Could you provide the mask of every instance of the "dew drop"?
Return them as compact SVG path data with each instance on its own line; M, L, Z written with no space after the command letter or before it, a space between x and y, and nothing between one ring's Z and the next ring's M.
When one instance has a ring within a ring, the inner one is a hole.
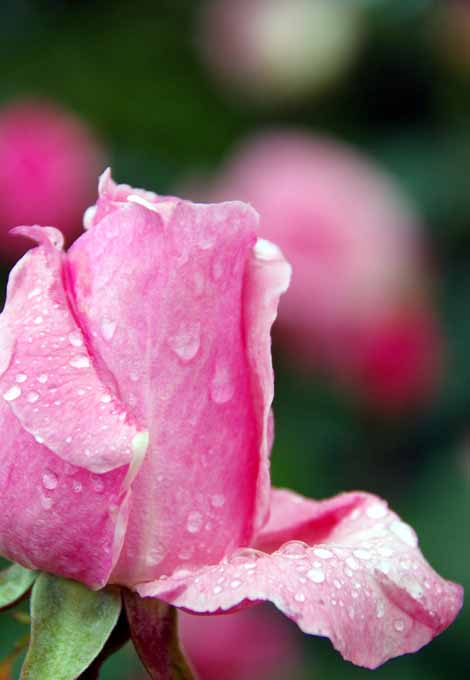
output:
M33 288L28 295L28 299L32 299L35 297L36 297L41 294L41 289L39 288Z
M403 631L405 626L403 620L399 619L395 620L393 625L395 630L398 632L402 632Z
M9 402L13 401L18 398L21 394L22 392L20 387L16 385L14 385L3 394L3 397L5 401Z
M51 497L45 496L41 496L41 504L44 509L47 510L51 509L54 503L53 499Z
M83 345L83 341L81 333L77 330L76 331L72 331L68 336L69 342L75 347L80 347Z
M102 396L100 401L105 404L110 403L112 399L111 395L107 394L106 394Z
M412 529L408 525L403 522L399 521L394 521L390 526L390 530L399 538L408 545L412 547L416 547L417 543L416 537Z
M43 317L42 316L38 316L34 319L33 323L36 325L40 325L43 321Z
M20 373L16 375L16 382L20 383L24 383L27 379L27 375L23 373Z
M102 335L105 340L110 341L113 337L116 329L117 323L114 321L108 319L104 319L101 324L101 331Z
M230 585L232 589L236 589L240 587L242 583L242 581L236 579L232 581L231 581Z
M359 568L359 564L357 562L354 558L350 556L346 559L346 563L352 570L356 570Z
M216 403L220 404L228 402L232 399L235 389L228 367L219 364L216 369L211 384L210 392L212 400Z
M217 595L218 594L222 592L222 588L218 585L213 588L213 593Z
M366 513L369 518L374 519L380 519L386 516L387 512L387 508L385 504L381 503L374 503L367 508Z
M322 568L320 567L314 567L307 572L307 577L313 582L317 584L319 584L325 581L325 574Z
M300 559L304 558L308 549L308 545L300 541L290 541L281 547L279 551L283 556L289 559Z
M362 560L368 560L372 557L371 553L367 550L363 549L360 548L353 551L353 554L358 558Z
M54 473L50 472L45 472L42 477L42 481L45 488L49 490L53 490L57 488L58 482L57 476Z
M90 366L90 362L88 357L83 355L79 356L77 356L73 358L69 361L69 365L75 368L87 368Z
M41 384L45 384L47 382L48 378L47 374L41 374L37 377L37 381Z
M211 504L214 508L218 508L222 507L225 503L225 499L224 495L220 494L216 494L212 496L210 500Z
M77 480L73 480L72 484L73 492L78 494L79 493L82 491L82 486L81 482Z
M168 338L168 344L182 362L189 362L197 355L200 345L200 323L188 324L190 323L185 323L180 328L177 333Z
M32 404L38 401L39 397L39 394L36 392L32 391L28 393L26 397L27 402Z
M305 600L306 599L304 594L300 592L297 592L294 597L295 601L300 602L304 602Z
M201 528L203 520L201 513L196 511L192 511L188 516L187 527L188 532L193 533L198 533Z
M317 556L323 559L329 559L333 557L333 553L327 549L321 548L317 548L313 551L316 556Z

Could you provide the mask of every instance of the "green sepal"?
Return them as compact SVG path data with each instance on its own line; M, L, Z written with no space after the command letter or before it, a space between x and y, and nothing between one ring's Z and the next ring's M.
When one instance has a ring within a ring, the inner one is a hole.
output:
M94 592L77 582L42 573L35 582L31 598L31 641L19 680L74 680L84 672L102 651L119 618L122 606L120 591L111 588Z
M26 569L18 564L15 564L0 572L0 611L8 609L17 604L29 591L37 577L39 573Z

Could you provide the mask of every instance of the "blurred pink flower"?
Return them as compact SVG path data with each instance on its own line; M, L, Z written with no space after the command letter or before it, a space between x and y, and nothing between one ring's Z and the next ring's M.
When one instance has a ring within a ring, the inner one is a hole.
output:
M181 641L199 680L266 680L293 672L300 666L300 643L293 625L273 611L259 606L240 611L234 614L222 616L195 616L181 612L179 617Z
M439 371L440 336L430 303L424 249L417 215L391 179L354 151L331 140L297 132L280 132L263 135L245 144L229 162L215 183L210 198L218 200L238 197L252 204L260 212L260 235L279 244L292 264L294 271L292 283L280 312L279 335L290 355L310 366L329 370L346 383L352 383L372 403L381 408L401 408L424 399L432 389Z
M108 172L101 177L99 202L85 213L86 231L65 254L61 232L51 227L19 227L15 231L39 242L13 267L0 323L0 554L26 566L78 580L95 589L112 582L194 613L219 614L264 601L272 602L306 633L328 636L343 656L357 664L373 668L390 658L419 649L452 623L462 604L462 588L441 578L422 557L416 535L383 501L368 493L353 492L316 502L289 491L270 488L269 457L273 433L271 410L274 390L269 336L280 296L289 284L290 268L278 247L257 237L258 215L241 202L203 205L114 184ZM131 614L146 643L152 644L140 599L132 596Z
M202 47L207 63L222 84L240 90L250 98L259 102L296 100L306 95L322 92L344 74L355 58L361 41L360 12L353 4L334 0L219 0L208 1L202 15L201 38Z
M15 101L0 111L0 258L11 261L22 255L31 244L27 239L8 236L8 229L25 224L40 224L54 226L62 230L68 241L72 241L80 232L83 211L93 199L97 174L102 161L101 150L85 126L78 118L49 102L31 99Z

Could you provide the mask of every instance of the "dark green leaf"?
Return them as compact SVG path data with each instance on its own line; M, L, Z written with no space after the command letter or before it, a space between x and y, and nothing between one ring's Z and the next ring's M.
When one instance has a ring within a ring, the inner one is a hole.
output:
M0 572L0 611L14 606L29 590L37 577L37 573L29 570L17 564L15 564L5 570Z
M81 584L47 574L41 574L34 585L31 600L31 613L32 621L31 642L21 675L21 680L74 680L89 666L100 653L105 645L118 620L122 607L120 594L117 590L109 589L93 592Z

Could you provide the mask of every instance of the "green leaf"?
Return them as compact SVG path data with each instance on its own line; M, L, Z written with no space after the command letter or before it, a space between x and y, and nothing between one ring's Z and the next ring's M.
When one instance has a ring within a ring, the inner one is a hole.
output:
M31 615L32 619L31 642L21 673L20 680L74 680L90 665L103 649L118 620L122 605L119 591L111 589L94 592L79 583L43 573L38 578L33 588L31 600Z
M30 589L37 577L37 573L29 570L17 564L15 564L5 570L0 572L0 611L7 609L15 605Z
M177 621L177 609L159 600L150 598L141 598L135 593L125 590L123 594L132 639L141 660L153 680L193 680L193 675L179 645Z

